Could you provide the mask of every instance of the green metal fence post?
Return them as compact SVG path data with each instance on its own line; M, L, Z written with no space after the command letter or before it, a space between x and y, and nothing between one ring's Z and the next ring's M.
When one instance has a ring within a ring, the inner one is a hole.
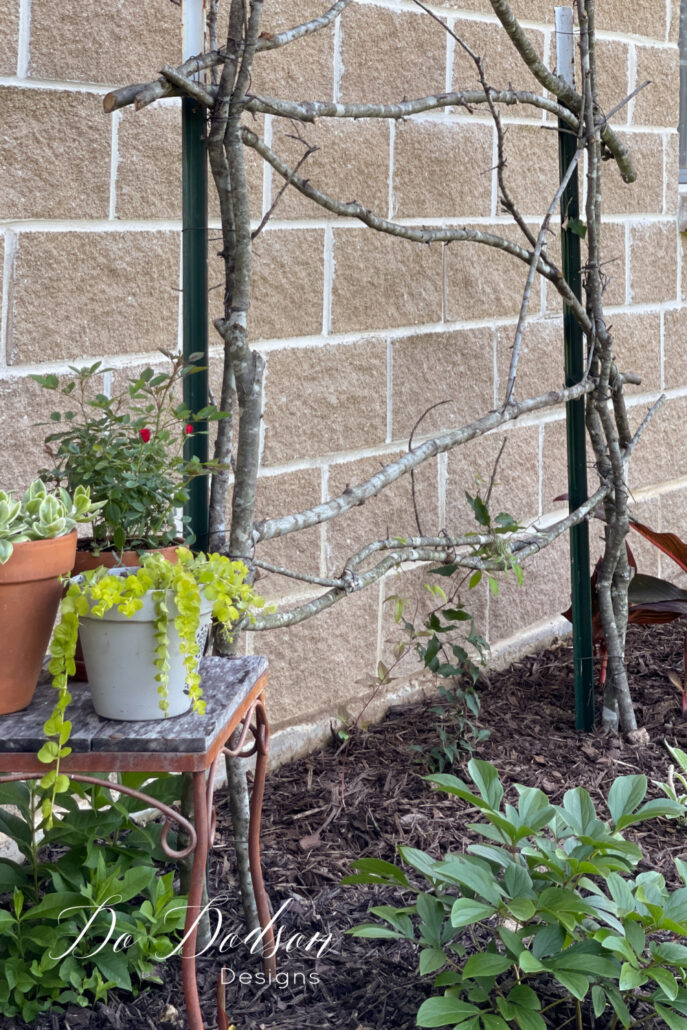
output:
M208 404L208 292L207 269L207 168L205 138L205 111L193 98L183 97L182 102L182 146L183 242L182 246L183 286L183 353L187 360L193 354L201 355L193 362L206 370L187 376L184 381L184 401L193 412L203 409ZM194 549L207 550L209 527L208 478L200 475L191 481L189 501L184 510L190 518L189 528L195 536ZM185 458L197 456L200 461L208 461L207 422L196 422L194 434L185 443Z
M586 520L570 530L570 547L576 730L592 731L594 723L594 676L588 524ZM578 508L587 498L585 398L566 404L566 422L569 510ZM580 257L580 234L565 226L579 227L579 188L576 168L561 199L561 237L563 274L577 297L581 298ZM585 369L585 357L582 331L566 305L564 319L565 385L574 385L582 379ZM572 8L556 8L557 73L571 83L574 54ZM561 179L575 154L577 141L567 124L559 120L559 163Z

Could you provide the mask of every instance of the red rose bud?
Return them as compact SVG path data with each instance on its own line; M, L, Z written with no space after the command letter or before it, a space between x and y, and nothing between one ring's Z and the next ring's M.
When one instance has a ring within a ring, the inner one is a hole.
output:
M139 435L142 440L146 443L150 441L151 435L151 430L146 427L139 430Z
M185 431L186 435L190 435L193 433L194 429L193 425L189 423L185 427Z

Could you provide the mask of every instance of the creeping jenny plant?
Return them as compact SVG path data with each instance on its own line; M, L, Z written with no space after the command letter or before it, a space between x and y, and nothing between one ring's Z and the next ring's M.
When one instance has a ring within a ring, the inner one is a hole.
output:
M53 764L41 781L41 786L51 792L43 804L43 814L50 824L55 795L68 788L68 778L60 773L60 760L71 753L67 744L72 724L64 717L71 698L68 688L68 677L75 672L75 653L80 617L89 614L97 617L114 608L127 617L142 608L144 596L151 593L155 609L154 630L156 644L154 660L161 711L167 712L167 697L170 609L173 603L177 611L174 622L186 671L186 681L194 712L201 715L204 711L198 666L200 655L196 634L199 627L202 597L212 603L212 616L216 622L228 628L235 624L254 607L260 607L265 603L246 581L248 571L245 565L218 554L193 554L186 548L180 546L177 550L177 563L171 562L158 553L143 554L141 567L130 570L123 576L101 567L86 573L71 583L60 605L59 622L55 630L50 648L51 661L49 667L58 695L54 710L43 727L48 739L38 753L40 761Z

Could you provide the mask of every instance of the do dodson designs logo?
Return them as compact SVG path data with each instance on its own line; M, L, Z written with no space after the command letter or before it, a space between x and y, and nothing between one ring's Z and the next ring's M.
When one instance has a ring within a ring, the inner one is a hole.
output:
M322 957L332 944L332 934L324 934L316 931L310 935L299 931L288 933L278 920L292 903L290 898L276 911L265 928L243 933L239 930L226 927L224 914L220 906L230 900L228 894L220 894L207 903L197 916L182 938L169 953L156 959L161 962L180 954L186 942L206 915L210 925L209 940L194 954L224 958L240 947L248 947L251 954L261 953L265 936L271 928L274 934L274 947L266 951L265 958L297 954L312 960ZM109 920L109 927L97 946L81 958L93 957L108 947L115 952L123 952L142 940L140 935L135 937L127 932L118 934L116 904L121 901L121 895L113 895L94 908L80 933L58 953L58 945L49 953L52 959L61 960L73 952L88 934L96 920L104 914ZM316 973L284 972L269 976L261 972L240 971L223 967L221 975L223 983L241 985L263 985L267 983L280 987L319 983L319 977ZM88 906L72 906L61 911L60 918L89 907ZM169 912L178 911L179 906Z

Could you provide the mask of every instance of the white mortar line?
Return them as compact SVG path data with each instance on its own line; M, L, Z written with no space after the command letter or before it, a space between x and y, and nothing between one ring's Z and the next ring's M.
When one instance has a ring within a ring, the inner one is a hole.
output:
M65 92L88 93L104 96L122 84L104 85L100 83L94 83L77 81L42 79L37 77L25 78L15 75L0 75L0 86L21 89Z
M109 220L116 219L116 197L117 175L119 160L118 137L118 131L121 118L121 111L119 110L112 113L111 120L111 140L109 202Z
M678 304L681 304L682 294L682 234L678 232L677 237L677 300Z
M20 0L19 5L18 42L17 69L17 79L22 81L22 86L28 74L30 51L30 32L31 10L31 0Z
M659 348L659 390L664 390L665 376L664 344L665 342L665 315L664 311L660 311Z
M327 337L331 334L332 309L332 297L334 270L335 263L333 253L333 231L331 226L326 226L324 233L323 262L323 304L322 327L322 336Z
M670 31L672 19L672 4L671 0L666 0L666 29L665 38L666 42L670 42Z
M393 431L393 347L391 338L387 337L386 342L387 374L386 413L386 442L391 442Z
M495 410L498 406L499 380L498 351L498 333L495 328L492 328L492 360L493 382L493 403Z
M344 67L342 59L342 33L341 18L337 17L334 23L333 56L333 102L338 102L340 98L340 88Z
M7 344L9 320L9 311L11 299L11 286L14 274L17 243L17 236L12 232L5 232L4 240L2 295L2 317L0 323L0 367L7 365L9 356L7 352Z
M272 166L266 161L262 161L263 173L262 210L262 217L265 217L271 206L273 187ZM265 144L271 148L273 140L273 115L265 115L263 136Z
M662 170L663 180L662 203L662 212L664 215L668 213L668 199L667 162L667 152L669 145L670 136L668 134L664 134L662 138Z
M109 398L111 397L112 381L112 371L107 371L103 373L102 380L102 391L105 396Z

